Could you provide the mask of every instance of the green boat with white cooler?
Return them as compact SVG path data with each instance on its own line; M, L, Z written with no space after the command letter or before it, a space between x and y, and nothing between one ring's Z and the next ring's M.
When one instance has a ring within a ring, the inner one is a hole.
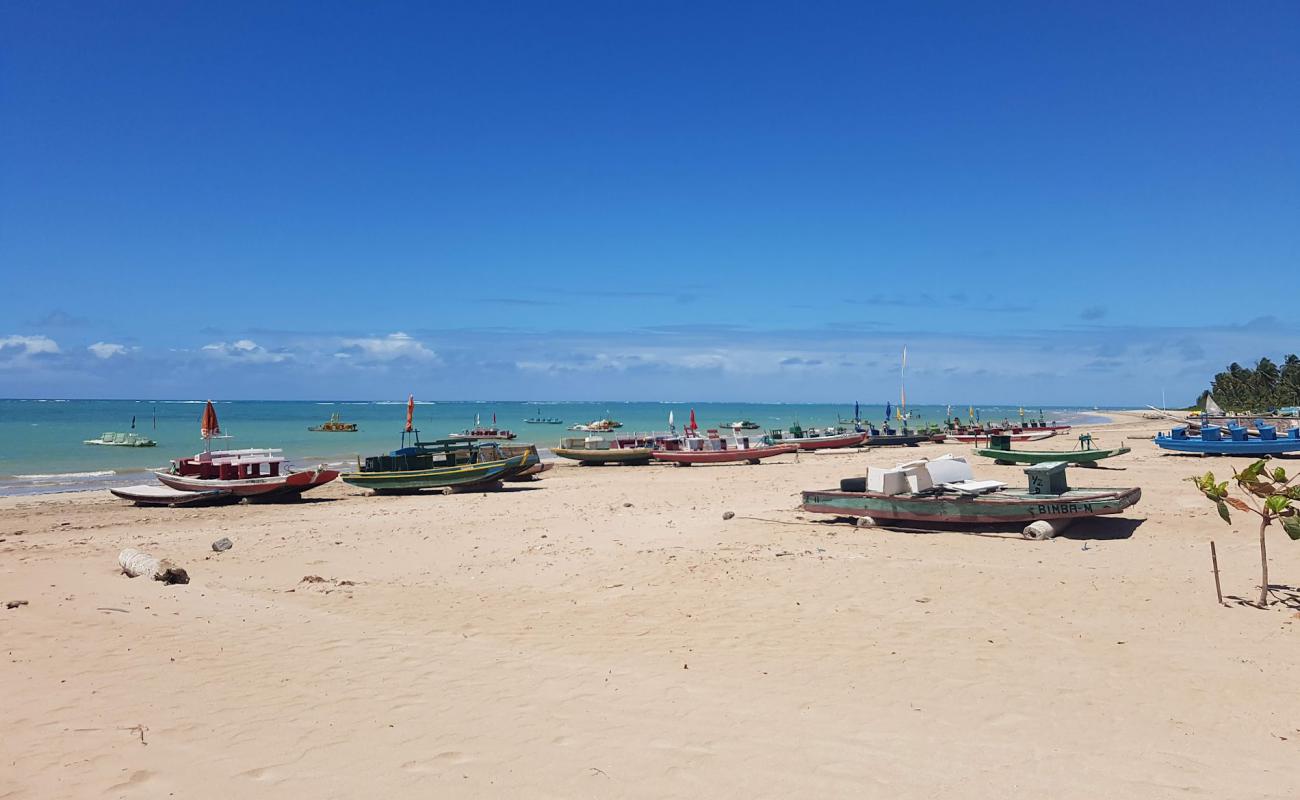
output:
M388 454L358 459L358 470L339 476L345 483L382 494L412 493L427 489L440 489L446 495L458 490L492 488L501 481L509 480L539 464L540 460L536 447L530 446L522 452L507 456L495 442L454 439L421 442L417 441Z

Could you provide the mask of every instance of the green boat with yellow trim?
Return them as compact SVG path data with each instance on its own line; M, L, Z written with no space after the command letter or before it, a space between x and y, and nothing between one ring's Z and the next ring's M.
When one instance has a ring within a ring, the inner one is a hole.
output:
M990 445L986 448L976 448L975 454L994 459L995 463L1001 465L1024 464L1039 464L1051 462L1063 462L1072 466L1097 467L1099 461L1132 451L1126 446L1108 449L1100 449L1096 447L1090 434L1079 435L1079 443L1075 450L1067 451L1024 451L1011 449L1011 437L999 434L993 434L989 437Z
M496 443L454 439L423 442L417 441L385 455L366 457L363 464L359 458L357 471L343 474L339 478L350 485L373 490L377 494L412 493L428 489L441 489L447 492L457 489L484 488L516 476L541 463L536 448L530 446L523 452L507 456Z

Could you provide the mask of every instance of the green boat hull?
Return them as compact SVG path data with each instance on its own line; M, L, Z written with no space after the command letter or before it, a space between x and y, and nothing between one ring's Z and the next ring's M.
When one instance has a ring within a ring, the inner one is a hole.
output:
M380 493L414 492L422 489L460 487L491 483L505 479L537 463L537 454L533 451L501 460L441 467L421 470L378 472L356 472L341 474L340 479L349 485L370 489Z
M985 448L976 448L975 454L994 459L998 464L1036 464L1052 462L1063 462L1078 466L1093 466L1099 461L1130 452L1130 448L1120 447L1121 448L1066 451L1025 451Z
M623 464L640 465L649 463L653 452L652 448L577 449L573 448L552 448L552 453L559 457L578 461L583 464Z
M1007 490L979 496L945 495L886 495L869 492L847 492L835 490L807 491L802 492L802 507L806 512L878 519L973 524L1025 522L1044 520L1088 517L1118 513L1138 502L1142 492L1137 488L1122 489L1071 489L1059 495L1037 495L1024 491Z

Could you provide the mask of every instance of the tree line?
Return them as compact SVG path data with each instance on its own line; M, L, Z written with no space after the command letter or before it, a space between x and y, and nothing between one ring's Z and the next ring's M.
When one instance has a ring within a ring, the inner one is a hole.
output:
M1285 357L1281 366L1266 357L1260 358L1253 368L1243 367L1235 362L1214 376L1210 390L1203 392L1198 401L1198 408L1204 409L1207 395L1212 394L1216 403L1227 412L1260 412L1285 406L1300 406L1300 357L1292 353Z

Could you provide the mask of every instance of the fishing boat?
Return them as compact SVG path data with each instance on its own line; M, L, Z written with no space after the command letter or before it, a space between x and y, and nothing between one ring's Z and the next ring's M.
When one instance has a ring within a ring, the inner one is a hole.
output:
M1108 449L1100 449L1096 447L1091 434L1081 434L1076 449L1069 451L1033 451L1011 450L1011 438L1003 433L990 436L988 447L975 449L976 454L993 459L995 463L1001 465L1024 464L1037 464L1058 461L1077 466L1094 467L1102 460L1130 452L1130 448L1124 446Z
M1300 429L1292 428L1280 437L1275 426L1256 420L1255 427L1256 435L1252 436L1246 427L1235 424L1224 427L1217 425L1201 425L1199 436L1190 436L1187 427L1174 427L1169 434L1159 434L1154 441L1155 445L1168 451L1209 455L1236 455L1258 457L1300 452Z
M507 481L518 482L536 480L543 472L551 470L555 466L553 462L542 462L538 456L536 462L526 466L519 471L502 479ZM536 446L531 444L498 444L497 446L503 456L507 458L531 452L533 456L537 456Z
M1006 436L1013 442L1039 441L1056 435L1056 430L1042 430L1038 431L1005 432L979 431L946 434L945 441L954 441L967 444L977 444L990 441L990 437L999 435Z
M99 439L83 440L83 444L88 445L130 447L156 447L156 441L132 432L104 432Z
M734 430L758 430L762 427L757 423L747 419L740 419L732 422L723 426Z
M358 432L358 427L357 423L342 422L338 413L333 413L329 420L319 425L308 427L308 432Z
M414 395L408 398L405 428L401 431L401 447L387 454L358 459L358 470L341 475L341 479L350 485L373 490L377 494L413 493L425 489L440 489L445 493L468 488L488 488L513 477L540 462L536 448L531 446L517 455L506 456L497 442L458 438L424 442L419 441L419 430L414 427Z
M500 440L512 440L517 438L517 434L505 429L496 428L496 418L494 413L493 418L493 424L489 426L483 426L476 415L475 427L456 433L449 433L448 438L453 439L483 441Z
M614 437L589 436L584 438L562 438L560 447L552 448L550 452L559 457L576 461L584 465L623 464L628 465L644 465L649 463L656 448L662 446L661 440L651 438L631 437L626 438Z
M864 443L869 447L886 446L906 446L915 447L922 443L933 441L933 435L928 433L915 432L908 430L905 425L901 432L887 427L882 430L872 427L867 430L868 434Z
M540 408L537 408L537 412L535 417L523 420L527 424L546 424L550 425L563 423L562 419L551 417L543 417L541 414Z
M359 459L358 470L342 474L341 480L350 485L373 490L377 494L411 493L426 489L483 488L504 480L511 479L540 462L536 449L531 446L518 455L506 456L495 442L484 442L462 439L451 439L423 442L417 440L385 455L365 457L363 464Z
M787 430L777 429L770 430L768 435L773 444L796 444L800 450L834 449L858 446L866 440L869 434L865 431L851 431L841 427L822 429L803 429L798 423L794 423Z
M207 443L208 449L191 457L171 460L171 468L152 472L162 484L177 490L188 492L226 491L239 498L276 499L290 499L335 479L340 472L320 466L313 469L295 470L290 468L280 449L270 448L256 448L232 450L211 450L211 443L213 438L230 438L222 435L214 407L210 401L206 404L200 423L201 436Z
M652 455L655 460L686 466L701 464L744 462L757 465L763 459L796 452L799 448L794 443L770 444L765 437L752 439L746 436L735 436L731 443L720 437L716 430L708 430L705 436L691 435L668 441L661 449L654 450Z
M1066 464L1053 462L1027 467L1028 489L1010 489L1001 481L975 480L964 459L949 457L913 462L890 469L869 469L865 477L842 479L839 489L802 491L802 507L806 512L887 522L905 521L953 525L1033 522L1023 531L1026 538L1043 538L1056 534L1069 520L1119 513L1140 501L1141 488L1069 488L1065 479Z
M168 507L210 505L234 502L240 498L232 492L222 489L211 489L200 491L184 491L161 485L142 485L110 488L110 492L116 496L143 506L164 506Z

